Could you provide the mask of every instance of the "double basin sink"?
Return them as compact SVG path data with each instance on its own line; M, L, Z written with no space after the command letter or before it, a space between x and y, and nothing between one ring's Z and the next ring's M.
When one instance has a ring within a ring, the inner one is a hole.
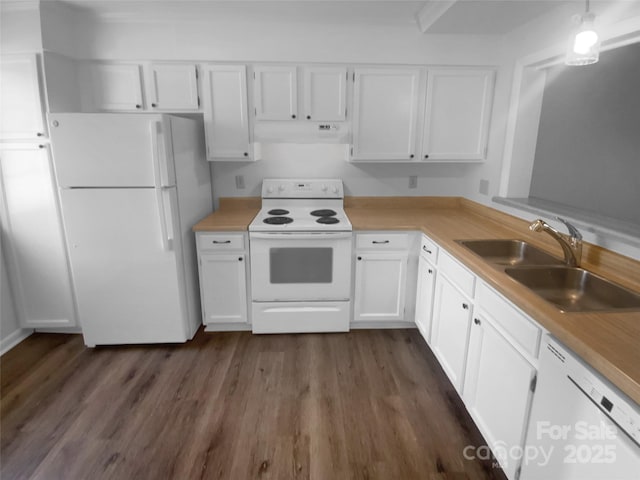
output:
M457 242L496 267L504 269L506 274L531 290L545 300L553 304L563 312L591 312L640 310L640 294L631 291L582 268L568 266L562 261L522 240L512 240L492 239L490 240L458 240Z

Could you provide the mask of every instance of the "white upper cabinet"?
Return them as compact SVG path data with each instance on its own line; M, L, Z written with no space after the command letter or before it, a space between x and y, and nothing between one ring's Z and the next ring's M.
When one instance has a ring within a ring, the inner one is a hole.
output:
M346 97L347 71L346 67L304 67L304 78L303 92L304 98L304 115L305 119L315 121L344 121L346 118Z
M148 68L148 85L147 90L151 109L156 110L170 110L187 111L199 109L198 83L197 70L195 64L163 63L151 63Z
M254 96L255 116L257 120L289 120L296 119L298 114L297 109L297 68L294 66L254 66Z
M83 96L83 106L86 111L136 111L144 108L143 102L141 68L138 64L91 63L82 66L81 71L81 84L84 89Z
M427 81L426 108L422 148L422 161L485 161L494 84L494 71L475 69L429 69Z
M0 95L0 139L25 139L46 136L45 124L43 117L43 107L41 98L37 59L36 55L3 55L0 59L0 76L1 80Z
M212 160L251 160L253 156L250 147L249 125L247 101L247 90L246 69L245 65L204 65L203 70L203 105L207 147L207 157Z
M420 68L356 68L354 79L353 144L352 160L387 161L415 161L417 153L416 136L419 106Z

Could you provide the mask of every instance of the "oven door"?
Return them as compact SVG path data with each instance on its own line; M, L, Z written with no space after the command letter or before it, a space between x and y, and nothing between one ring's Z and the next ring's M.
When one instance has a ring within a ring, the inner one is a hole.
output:
M253 301L301 301L346 300L350 299L351 283L351 264L352 232L293 233L261 233L250 233L251 281Z

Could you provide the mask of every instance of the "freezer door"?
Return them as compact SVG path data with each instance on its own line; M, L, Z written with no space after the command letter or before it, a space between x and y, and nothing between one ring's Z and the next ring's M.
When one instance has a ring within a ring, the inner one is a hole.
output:
M174 342L184 342L191 336L184 298L184 281L179 249L179 238L174 238L176 229L176 188L152 189L69 189L61 191L65 227L68 239L72 272L77 290L78 315L87 345Z
M118 114L49 114L54 164L59 187L145 187L170 186L175 184L175 174L172 157L170 124L167 118L160 115Z

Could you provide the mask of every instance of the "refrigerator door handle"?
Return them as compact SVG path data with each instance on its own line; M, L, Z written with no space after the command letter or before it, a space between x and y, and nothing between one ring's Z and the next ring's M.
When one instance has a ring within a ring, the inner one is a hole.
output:
M163 123L160 121L155 121L150 123L151 135L151 152L152 150L155 183L156 187L162 187L169 186L170 182L169 168L167 154L167 146L164 138L163 127Z
M161 236L161 243L163 251L171 251L173 248L173 225L170 214L168 218L166 210L172 211L170 200L170 189L173 187L161 187L156 189L157 194L158 212L160 224Z

